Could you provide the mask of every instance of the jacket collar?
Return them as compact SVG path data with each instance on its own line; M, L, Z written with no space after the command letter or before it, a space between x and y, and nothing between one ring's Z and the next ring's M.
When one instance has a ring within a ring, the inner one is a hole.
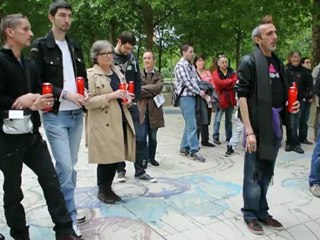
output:
M121 72L117 66L112 65L111 68L112 71L119 77L120 81L121 82L125 82L125 80L124 76ZM107 77L107 75L101 68L98 64L94 64L93 68L91 69L93 69L93 73L95 74L102 75L106 75Z
M47 35L46 37L47 39L47 47L50 48L54 48L56 47L56 43L52 30L50 30ZM70 47L74 47L74 46L73 42L69 39L68 35L66 35L66 40L69 46Z

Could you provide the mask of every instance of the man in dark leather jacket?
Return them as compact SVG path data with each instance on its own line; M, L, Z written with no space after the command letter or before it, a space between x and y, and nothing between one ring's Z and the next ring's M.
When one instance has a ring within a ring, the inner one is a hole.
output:
M282 137L282 132L281 123L284 121L282 117L286 110L287 93L288 85L283 72L283 64L273 52L276 48L277 37L276 30L270 15L263 19L262 23L253 30L252 36L256 46L253 52L243 58L238 70L238 77L239 81L235 88L238 95L242 121L245 129L245 158L244 169L243 192L244 207L241 209L243 214L244 219L250 231L259 235L264 234L261 223L273 229L282 230L283 226L268 213L268 204L266 196L269 185L274 172L275 163ZM294 112L298 112L299 106L299 102L294 102Z
M85 86L87 86L87 76L82 53L81 48L75 45L73 41L66 35L71 26L72 9L70 4L62 0L58 0L52 2L49 8L49 13L48 18L52 24L52 28L47 35L36 40L33 44L31 50L31 56L36 62L42 82L47 82L53 85L54 104L52 111L42 113L43 121L46 134L51 147L53 156L56 162L56 168L68 210L72 218L74 228L78 236L82 235L77 227L77 212L75 204L74 195L76 184L76 175L75 166L78 160L78 153L82 134L83 124L83 106L87 98L86 90L84 96L78 93L75 79L78 77L83 77L85 82ZM83 217L78 216L78 221L84 221Z

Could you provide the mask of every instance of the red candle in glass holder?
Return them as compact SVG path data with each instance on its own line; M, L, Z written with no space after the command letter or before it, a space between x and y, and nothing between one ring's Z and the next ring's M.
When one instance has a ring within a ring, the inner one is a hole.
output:
M51 83L43 83L42 86L42 95L49 94L53 92L53 87ZM52 111L52 107L48 107L44 109L42 110L48 112Z
M77 89L77 93L83 96L84 96L84 78L82 77L77 77L76 80Z

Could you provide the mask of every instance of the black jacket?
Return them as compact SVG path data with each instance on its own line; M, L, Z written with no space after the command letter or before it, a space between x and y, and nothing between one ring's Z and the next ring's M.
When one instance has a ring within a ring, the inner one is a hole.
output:
M50 82L53 86L53 90L54 100L53 113L58 113L60 104L59 100L61 93L63 89L63 72L62 53L58 45L56 43L52 31L50 31L47 35L38 39L33 42L31 50L31 57L35 60L40 76L42 82ZM76 45L73 41L66 36L73 63L74 73L75 77L84 77L85 81L85 87L88 88L87 81L87 75L85 65L83 60L83 56L81 48Z
M313 79L311 73L305 68L302 65L294 66L290 64L290 65L287 66L286 71L286 75L291 86L292 82L296 82L298 89L298 100L300 101L304 99L307 101L311 99L312 98L313 86Z
M134 82L134 87L135 97L134 101L137 102L140 100L141 94L141 88L142 82L140 73L139 64L137 60L132 54L126 55L121 55L115 52L114 57L114 64L120 67L121 71L125 76L125 78L127 82L132 81Z
M3 119L7 117L8 113L8 110L10 110L12 105L18 97L28 93L40 93L41 89L41 84L40 80L35 64L30 59L22 57L21 60L21 64L13 54L13 52L9 49L0 48L0 53L0 127L0 134L4 134L2 130ZM31 117L33 124L33 131L37 132L40 125L40 117L38 111L32 111L32 115Z
M238 82L235 87L238 97L246 97L248 105L249 117L253 130L257 137L259 151L262 158L265 159L272 160L274 156L270 149L273 149L272 106L271 89L268 67L269 67L266 59L258 47L256 48L252 54L243 57L237 72L238 78ZM284 81L285 91L285 99L287 99L288 86L289 86L285 76L283 63L277 57L274 53L273 55L280 64L280 72L281 76ZM269 92L269 98L262 99L258 94L259 90L259 83L264 92ZM283 110L280 114L283 124L286 124L287 115L285 106L283 106ZM265 79L261 79L257 80L257 68L260 73L263 72ZM257 66L254 56L254 54L258 55L261 66Z

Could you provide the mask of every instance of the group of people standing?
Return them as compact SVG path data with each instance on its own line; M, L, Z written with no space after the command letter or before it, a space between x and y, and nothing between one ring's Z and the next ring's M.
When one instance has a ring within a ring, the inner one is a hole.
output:
M97 182L98 190L97 197L101 202L112 204L122 200L112 189L112 183L116 173L120 182L126 181L125 160L133 161L135 168L135 179L152 183L158 180L146 174L147 165L160 166L155 158L157 143L157 129L164 126L162 106L155 104L154 98L161 93L163 85L162 75L154 68L155 60L154 52L148 51L143 54L144 68L140 71L138 60L133 56L132 51L136 41L135 36L130 32L120 33L115 49L107 40L99 40L93 43L90 52L92 67L87 70L84 62L82 50L67 34L72 22L72 6L63 0L56 0L50 4L48 16L52 26L48 34L30 43L33 35L28 18L20 14L13 14L3 17L1 21L1 34L3 45L0 50L0 116L1 121L0 138L0 168L4 176L4 209L11 236L16 240L30 240L24 209L21 203L23 196L21 189L21 175L23 163L34 171L43 190L51 218L55 225L56 239L63 240L80 239L82 235L77 225L87 220L77 212L74 196L77 179L76 165L78 161L78 154L84 125L89 162L97 164ZM51 149L52 159L46 143L39 132L40 122L41 113L44 129ZM78 92L76 81L77 76L84 80L85 93ZM52 86L52 93L41 94L42 83ZM30 59L22 55L22 50L31 45ZM130 82L132 91L127 91Z

